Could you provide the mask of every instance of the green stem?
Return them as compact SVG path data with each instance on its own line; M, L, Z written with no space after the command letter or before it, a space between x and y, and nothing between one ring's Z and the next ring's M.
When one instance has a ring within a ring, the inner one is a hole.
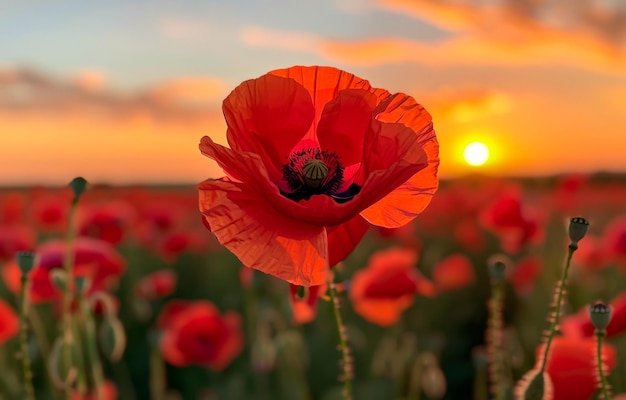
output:
M611 396L606 376L604 373L604 364L602 358L602 344L607 331L601 330L596 329L595 333L597 340L597 355L596 353L597 360L597 364L599 380L600 387L602 395L602 399L606 400L610 400Z
M554 309L554 314L550 325L542 359L541 366L538 374L542 374L545 370L547 363L550 347L560 319L563 297L565 290L566 283L568 272L573 254L577 250L578 246L572 243L568 247L568 254L566 260L565 267L563 271L562 276L557 287Z
M152 400L164 400L166 391L166 371L164 361L157 346L152 346L150 357L150 392Z
M343 322L340 310L340 303L337 296L335 284L332 281L332 274L329 274L328 286L328 290L333 308L336 325L338 330L339 342L339 350L342 354L341 367L342 365L343 373L340 378L344 383L344 387L343 396L345 400L352 400L352 381L354 372L353 367L353 361L350 348L349 348L347 340L347 332Z
M28 325L27 318L29 306L27 293L28 295L29 280L27 274L22 274L21 285L20 302L21 302L19 319L20 321L20 348L22 363L22 367L24 383L24 392L27 400L35 400L34 388L32 380L33 376L29 354L28 347Z
M40 349L42 358L44 360L49 360L51 355L50 345L44 324L43 323L36 307L30 307L28 314L29 321L33 334ZM54 400L58 399L58 392L50 375L51 374L44 374L48 383L51 392L49 392Z
M504 361L502 342L503 327L502 312L502 306L504 294L502 282L494 282L492 285L492 296L489 303L488 336L487 345L490 358L488 366L492 390L496 400L506 400L506 388L503 381Z
M72 276L73 265L75 260L75 255L74 244L76 236L76 231L75 220L78 201L78 197L75 197L72 201L69 211L66 238L66 247L63 262L63 269L65 273L65 279L63 291L62 307L62 312L61 335L65 344L63 347L63 358L66 370L71 370L72 364L72 358L71 347L74 341L73 334L73 327L71 310L72 296L71 282L73 281ZM70 382L66 382L67 399L71 396ZM61 378L65 380L66 376Z
M98 353L98 349L96 341L96 336L95 323L87 302L82 295L79 299L83 325L83 328L87 359L90 367L97 400L104 400L103 386L104 382L102 367Z

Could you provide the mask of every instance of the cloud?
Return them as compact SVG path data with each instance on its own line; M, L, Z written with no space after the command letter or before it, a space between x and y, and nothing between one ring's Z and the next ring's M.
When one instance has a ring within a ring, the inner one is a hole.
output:
M226 91L223 82L214 77L184 77L170 81L160 82L133 93L120 93L105 87L105 76L93 71L87 71L65 80L29 68L2 68L0 72L0 114L7 115L34 116L55 116L59 118L88 118L113 121L148 120L155 122L184 124L210 121L221 115L219 103Z
M210 135L218 142L225 143L225 125L218 100L222 98L224 87L220 81L211 77L187 77L158 83L132 93L119 93L107 87L103 78L94 73L61 79L30 68L0 68L0 136L2 140L0 159L8 168L0 168L0 184L48 184L67 183L73 176L84 175L89 181L122 183L145 182L197 182L208 177L217 177L222 175L216 164L200 155L198 144L203 135Z
M378 0L380 7L387 10L413 16L452 31L460 42L482 41L482 49L490 49L489 53L505 55L504 51L496 52L497 48L507 48L532 55L543 49L554 48L560 53L566 52L566 61L585 64L585 58L590 58L592 67L623 67L626 59L626 7L620 7L620 2L600 1L568 1L504 0L486 1L464 0ZM547 57L549 54L538 54L547 62L554 62L557 56ZM485 55L485 51L477 56Z
M439 120L445 119L452 122L459 123L466 123L488 118L509 113L512 111L513 102L512 97L505 93L478 87L445 87L423 99L429 111Z
M247 46L270 48L294 52L313 54L327 61L348 65L370 67L407 62L435 67L444 66L526 66L549 65L576 66L600 70L609 70L618 74L626 72L626 58L614 47L591 36L584 32L565 32L541 29L513 30L496 35L478 30L470 31L434 41L423 41L399 37L379 37L349 40L331 39L315 34L295 31L271 29L255 26L249 26L240 31L240 38Z
M353 65L372 66L394 63L411 62L418 64L434 66L463 66L468 65L491 66L519 66L552 64L553 65L573 65L598 69L608 69L618 73L623 72L626 65L626 59L607 46L582 35L576 41L562 40L558 34L539 36L516 43L500 38L487 37L479 34L469 34L432 42L425 42L394 37L347 41L325 41L321 47L320 55L331 60Z

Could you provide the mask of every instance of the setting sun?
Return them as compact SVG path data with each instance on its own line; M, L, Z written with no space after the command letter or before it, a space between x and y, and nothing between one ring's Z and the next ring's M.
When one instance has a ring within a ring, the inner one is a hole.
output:
M479 166L484 164L488 160L489 156L489 150L487 146L483 143L479 142L472 142L465 147L464 152L464 158L469 165L475 166Z

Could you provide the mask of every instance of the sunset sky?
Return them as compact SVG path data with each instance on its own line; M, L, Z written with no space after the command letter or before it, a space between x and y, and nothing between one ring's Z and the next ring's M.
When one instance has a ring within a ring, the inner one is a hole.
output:
M12 1L0 0L0 185L65 183L78 174L93 182L120 183L192 183L221 175L218 167L199 153L198 144L203 134L225 143L221 101L240 82L274 69L296 65L332 65L368 79L374 86L412 95L432 113L441 146L441 176L452 177L477 172L500 175L545 175L564 172L626 171L626 2L619 0L460 0L176 1ZM492 156L483 167L471 167L463 161L463 147L474 140L486 143Z

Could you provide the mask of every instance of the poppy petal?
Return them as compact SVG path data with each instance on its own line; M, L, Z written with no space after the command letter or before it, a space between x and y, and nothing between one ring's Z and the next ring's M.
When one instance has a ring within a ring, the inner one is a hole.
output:
M349 89L338 92L336 97L325 106L320 119L317 130L317 136L321 149L339 155L341 164L345 167L355 164L360 163L363 155L363 144L365 136L369 129L372 119L372 112L376 105L377 100L374 94L366 90Z
M326 232L324 227L305 224L286 217L261 202L256 194L243 191L243 184L222 179L205 181L199 185L200 201L200 208L211 230L220 242L238 257L244 265L272 275L294 284L304 286L318 285L325 282L328 269L328 249Z
M338 263L344 260L356 247L364 236L371 225L359 215L357 215L345 223L335 226L327 228L329 252L329 266L333 267Z
M309 91L315 110L315 114L314 121L320 121L323 110L326 104L335 98L340 90L353 89L371 90L372 89L368 81L347 72L332 67L318 66L296 66L288 68L275 70L268 73L271 75L283 77L292 79ZM313 139L317 130L317 122L315 122L308 134L308 138ZM375 91L378 94L384 91Z
M228 142L232 150L250 152L259 154L268 168L270 174L274 180L278 180L282 176L280 169L286 162L289 154L293 147L303 138L311 126L315 111L308 91L293 80L271 75L265 75L259 78L246 81L241 84L224 100L223 110L228 128L227 135Z
M437 174L439 162L438 152L439 148L430 116L427 111L412 98L403 94L395 94L385 104L381 105L381 112L376 116L377 120L387 122L381 126L388 128L380 132L384 135L376 141L376 146L366 146L368 159L366 165L371 169L389 169L388 160L395 158L390 156L394 151L394 131L399 130L398 126L410 127L414 136L412 140L403 138L411 147L411 151L407 152L405 157L409 158L409 164L421 163L421 167L405 180L400 182L393 191L363 211L361 215L374 225L392 228L401 226L409 222L426 208L438 187L438 181ZM418 154L422 158L418 161L414 159ZM399 135L396 140L402 140Z

